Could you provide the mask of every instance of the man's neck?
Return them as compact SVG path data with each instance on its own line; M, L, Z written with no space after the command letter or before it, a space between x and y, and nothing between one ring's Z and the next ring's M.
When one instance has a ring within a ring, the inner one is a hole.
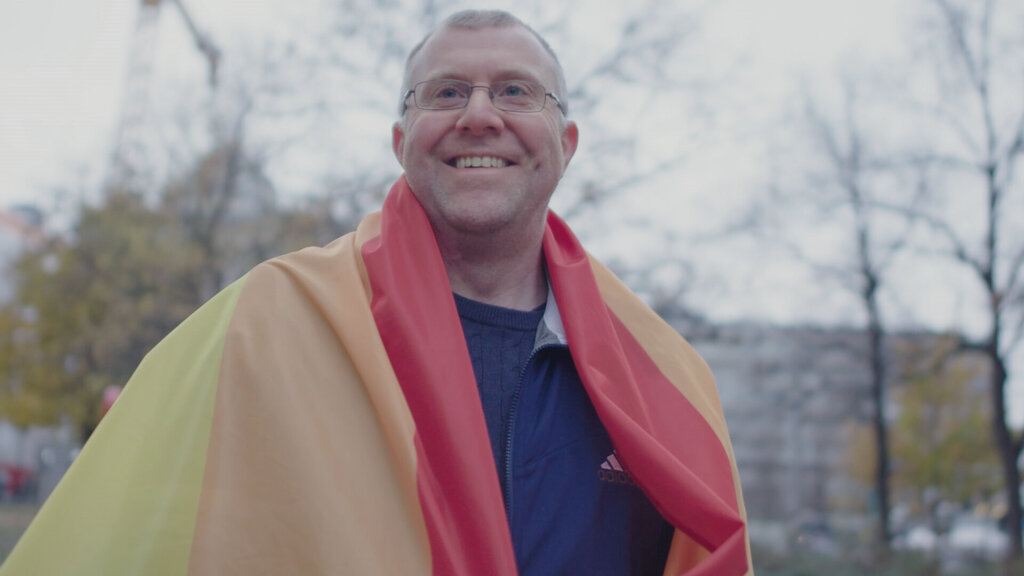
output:
M456 293L467 298L489 304L519 310L531 310L541 305L547 297L547 282L544 270L541 238L537 238L532 242L501 242L496 237L465 239L459 242L445 242L439 238L439 246L452 289Z

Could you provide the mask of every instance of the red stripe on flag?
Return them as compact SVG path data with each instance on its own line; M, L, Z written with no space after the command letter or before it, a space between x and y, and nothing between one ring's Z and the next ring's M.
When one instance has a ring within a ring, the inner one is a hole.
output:
M417 486L430 541L434 575L515 575L516 568L513 550L474 375L447 277L430 225L403 177L395 184L384 203L380 236L365 243L361 249L373 293L371 309L382 339L416 425Z
M600 294L585 252L566 225L555 214L549 214L544 246L548 268L573 359L598 414L613 440L619 459L666 519L712 553L694 574L704 574L708 565L722 569L714 574L742 574L746 571L745 526L739 513L730 459L717 435L695 407L669 381L619 319L612 314Z

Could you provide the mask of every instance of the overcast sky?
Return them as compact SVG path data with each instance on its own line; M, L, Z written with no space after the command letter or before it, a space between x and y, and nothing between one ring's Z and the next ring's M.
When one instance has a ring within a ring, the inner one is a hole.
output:
M605 224L599 217L577 225L625 230L624 223L671 215L671 224L692 233L742 209L752 189L764 180L770 136L785 113L791 112L796 84L804 80L831 82L838 65L853 58L874 59L901 49L913 0L705 0L680 3L688 8L704 6L700 33L687 45L695 77L728 76L702 97L718 100L716 126L700 126L701 133L691 137L699 119L648 114L644 123L626 128L641 136L640 162L684 147L688 158L683 170L639 194L624 198L607 213L620 221ZM120 115L138 0L0 0L0 117L0 207L31 200L50 212L55 208L50 192L59 187L92 189L106 175ZM325 18L327 0L252 1L184 0L195 20L223 49L226 60L239 61L240 52L252 53L267 38L313 28ZM175 9L164 4L151 91L203 88L204 64ZM570 78L592 51L601 51L608 28L631 5L617 0L587 0L573 28L574 46L557 46ZM332 146L326 142L271 168L279 190L309 190L322 174L306 166L323 166ZM801 309L800 299L772 299L770 306L749 298L728 300L733 306L715 306L721 318L738 318L756 310L770 320L786 320ZM389 158L390 118L383 118L359 135L386 165L398 166ZM581 170L597 137L586 124L581 126L581 146L570 172ZM792 282L791 273L778 267L757 275L763 284ZM590 247L606 257L629 243L601 234L607 241ZM468 6L515 9L515 0L464 2ZM668 188L686 188L686 193L662 194ZM348 124L336 132L352 132ZM381 134L374 148L373 133Z
M105 168L121 103L137 0L0 0L0 139L0 206L29 200L83 172L94 176ZM776 107L793 80L803 75L826 74L841 59L855 53L883 53L900 47L899 34L905 27L908 1L860 0L726 0L704 21L707 42L700 47L710 63L729 57L743 57L751 92L765 108ZM312 21L323 15L322 0L269 1L185 0L198 23L223 45L252 41L277 33L287 33L306 17ZM202 75L202 63L176 13L165 5L158 47L164 70L156 69L155 76L180 72L166 70L170 58ZM593 27L600 28L602 16L615 11L597 8L602 2L587 2L594 6ZM510 6L515 2L477 2L473 5ZM581 26L587 26L587 14L580 14ZM713 177L716 167L708 165L705 171Z
M621 200L613 212L615 218L642 220L652 214L672 214L684 226L697 226L707 214L738 211L764 172L771 132L791 109L798 84L833 83L839 70L851 62L899 60L907 49L906 36L914 27L918 0L721 0L704 16L698 42L693 48L697 63L711 71L726 66L733 72L726 94L730 105L713 132L702 139L674 185L688 192L656 197L654 191ZM138 0L0 0L0 173L0 208L31 201L52 210L49 192L56 187L98 183L106 173L120 110ZM705 293L695 293L693 304L716 311L710 316L725 320L752 317L783 322L808 314L807 299L820 297L827 290L792 268L736 266L714 272L704 279ZM239 46L258 47L264 38L289 34L324 18L326 0L202 0L185 0L198 24L225 50L227 59ZM176 11L165 5L158 40L157 79L194 77L196 86L202 86L204 65ZM579 14L576 28L593 33L579 35L580 41L600 46L602 29L623 7L621 1L587 1L587 12ZM964 322L962 295L929 290L919 295L935 312L929 316L936 327ZM850 301L835 300L836 306L811 320L834 321L849 313ZM672 131L653 123L638 127L656 152L658 134ZM625 243L618 239L590 247L600 254L611 254ZM484 1L466 5L515 9L515 1ZM569 76L573 75L572 54L575 47L559 47ZM386 122L381 126L380 147L385 150L390 136ZM707 259L720 263L736 258L730 254L708 254ZM589 146L587 126L581 126L581 147ZM1017 402L1018 420L1024 420L1024 402ZM809 292L794 292L801 283L812 285ZM1017 359L1016 374L1024 373L1024 360ZM726 298L715 298L719 280ZM714 274L736 274L731 278L717 279Z

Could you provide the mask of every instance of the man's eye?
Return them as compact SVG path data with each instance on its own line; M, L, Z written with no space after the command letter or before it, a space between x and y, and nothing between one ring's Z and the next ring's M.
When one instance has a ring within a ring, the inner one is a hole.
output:
M467 95L467 88L457 83L440 83L431 87L430 93L432 98L436 100L447 100L463 98Z
M502 86L499 96L515 98L529 96L531 92L526 84L517 84L507 84Z

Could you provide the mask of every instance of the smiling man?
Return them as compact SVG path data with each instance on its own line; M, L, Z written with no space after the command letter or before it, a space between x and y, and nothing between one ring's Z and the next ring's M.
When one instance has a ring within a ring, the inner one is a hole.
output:
M151 352L0 572L12 574L481 574L752 575L739 481L715 385L707 367L686 342L586 253L548 204L577 147L579 128L566 117L569 105L563 72L552 50L532 29L505 12L467 11L446 19L409 56L392 147L406 174L393 185L382 210L327 247L308 249L263 263L201 308Z
M469 298L510 308L529 309L544 302L547 290L543 271L541 244L549 200L577 147L577 126L566 119L556 91L564 96L564 81L557 61L530 30L505 16L462 14L428 37L408 59L402 117L393 130L393 146L410 187L430 221L454 291ZM491 18L498 26L483 26Z

